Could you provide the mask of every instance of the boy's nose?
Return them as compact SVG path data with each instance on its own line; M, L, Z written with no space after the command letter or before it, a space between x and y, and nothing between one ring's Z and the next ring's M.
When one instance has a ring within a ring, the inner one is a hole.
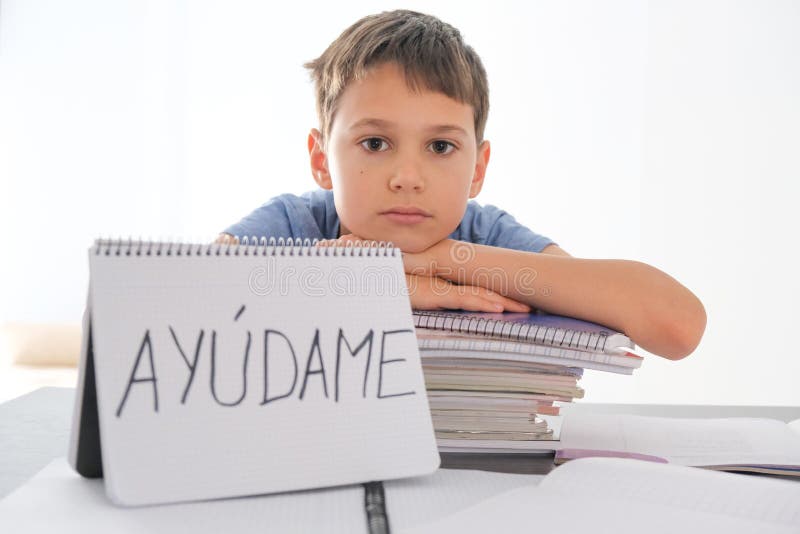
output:
M399 165L391 177L389 184L391 189L394 191L406 190L421 191L424 189L424 180L422 171L416 162L407 162L407 163Z

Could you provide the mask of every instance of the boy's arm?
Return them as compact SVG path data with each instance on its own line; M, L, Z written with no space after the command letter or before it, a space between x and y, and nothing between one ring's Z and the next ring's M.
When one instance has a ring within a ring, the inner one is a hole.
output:
M482 286L513 299L554 314L570 316L596 322L624 332L638 345L648 351L670 359L680 359L690 354L697 346L705 329L706 317L703 305L693 293L667 274L645 263L626 260L573 258L552 244L539 254L446 239L423 252L416 254L404 254L404 262L407 272L441 277L455 283Z
M543 249L540 253L549 254L563 256L571 257L572 256L555 244L550 244Z

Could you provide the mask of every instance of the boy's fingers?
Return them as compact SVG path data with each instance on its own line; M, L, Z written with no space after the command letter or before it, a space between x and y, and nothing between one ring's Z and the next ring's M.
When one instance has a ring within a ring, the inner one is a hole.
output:
M360 238L360 237L356 235L351 233L352 234L347 234L343 235L338 239L341 241L365 241Z
M434 309L444 309L442 310L459 309L469 311L495 312L502 311L495 307L495 304L485 300L480 299L474 300L467 300L463 299L461 300L448 300L444 302L439 302L437 307L436 305Z
M479 295L477 291L469 291L463 286L454 286L455 291L449 291L443 297L443 305L448 308L455 309L461 309L471 311L476 311L497 312L503 310L503 304L499 302L486 299Z
M325 247L326 246L344 246L346 242L358 242L363 241L353 234L346 234L337 239L326 239L317 241L317 246Z
M481 295L487 300L501 304L505 310L510 311L523 312L527 312L531 311L530 306L524 303L515 300L492 291L484 288L480 288L484 290Z
M531 310L528 305L514 300L480 286L453 286L457 289L458 299L462 306L467 305L487 311L501 311L528 312Z
M503 297L504 302L504 306L508 311L523 312L531 312L531 307L524 303L505 297Z
M455 285L443 279L406 273L406 278L412 302L412 307L416 309L461 309L469 311L498 312L504 311L523 312L530 312L530 307L526 304L514 300L481 286ZM418 287L421 283L425 287Z

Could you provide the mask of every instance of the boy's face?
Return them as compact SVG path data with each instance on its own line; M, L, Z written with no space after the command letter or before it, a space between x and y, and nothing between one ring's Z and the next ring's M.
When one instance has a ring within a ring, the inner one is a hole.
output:
M331 130L327 150L322 149L320 131L312 129L308 141L312 171L316 182L324 189L333 189L336 208L340 221L342 235L351 233L365 240L390 241L405 252L420 252L448 237L461 221L468 199L475 197L481 189L490 152L489 142L476 143L472 107L435 92L414 93L408 88L401 71L393 62L374 67L363 80L351 82L341 95ZM419 210L419 215L399 214L404 210Z

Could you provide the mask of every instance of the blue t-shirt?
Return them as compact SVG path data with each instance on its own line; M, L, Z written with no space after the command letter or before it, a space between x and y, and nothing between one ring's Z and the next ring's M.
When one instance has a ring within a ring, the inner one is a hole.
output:
M331 190L317 189L300 195L284 194L274 197L235 224L228 227L223 232L240 238L256 236L311 239L335 239L339 237L340 224ZM481 206L476 201L469 201L460 225L449 235L450 239L517 250L538 252L554 242L547 237L535 233L517 222L513 216L492 205Z

